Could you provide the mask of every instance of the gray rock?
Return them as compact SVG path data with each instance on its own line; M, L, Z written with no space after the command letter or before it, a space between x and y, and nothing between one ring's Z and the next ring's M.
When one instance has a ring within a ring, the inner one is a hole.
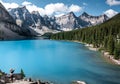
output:
M91 26L103 23L104 22L110 18L106 17L108 16L104 14L99 16L94 16L90 15L85 12L83 14L79 16L79 20L80 19L84 21L89 23L88 27L89 26Z

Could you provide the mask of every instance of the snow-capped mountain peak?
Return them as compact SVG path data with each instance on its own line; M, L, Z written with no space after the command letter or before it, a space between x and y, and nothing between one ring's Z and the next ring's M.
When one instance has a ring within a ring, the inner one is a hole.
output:
M111 18L117 14L118 14L118 12L113 10L114 9L110 9L104 12L104 14L108 16L110 18Z

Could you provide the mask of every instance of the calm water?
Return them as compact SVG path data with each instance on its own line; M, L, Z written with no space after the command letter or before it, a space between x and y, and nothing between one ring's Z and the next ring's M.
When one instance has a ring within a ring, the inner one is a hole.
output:
M113 65L109 63L108 63L101 57L99 52L96 52L88 50L84 45L77 43L61 41L40 40L39 40L25 40L21 41L1 41L0 44L0 69L8 73L10 68L13 68L17 71L15 72L20 72L21 67L22 68L28 77L33 77L31 78L46 80L55 82L57 84L69 84L74 80L81 80L85 81L89 84L120 84L120 66Z

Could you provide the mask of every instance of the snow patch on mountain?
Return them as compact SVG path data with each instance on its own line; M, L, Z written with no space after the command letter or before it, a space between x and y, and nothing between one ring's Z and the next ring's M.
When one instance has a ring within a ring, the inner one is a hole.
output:
M111 18L117 14L118 14L118 12L113 10L114 9L110 9L108 10L107 10L103 13L105 14L110 18Z

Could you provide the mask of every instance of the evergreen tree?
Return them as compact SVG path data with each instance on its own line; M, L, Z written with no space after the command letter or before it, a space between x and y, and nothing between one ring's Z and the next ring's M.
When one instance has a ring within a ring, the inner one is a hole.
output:
M21 74L24 79L25 75L23 69L21 69Z
M114 40L112 36L110 36L108 42L108 50L111 55L115 54L114 53Z
M103 46L106 50L108 46L107 47L108 38L106 36L104 39L104 45Z
M115 59L119 59L120 57L120 43L115 46L114 57Z

